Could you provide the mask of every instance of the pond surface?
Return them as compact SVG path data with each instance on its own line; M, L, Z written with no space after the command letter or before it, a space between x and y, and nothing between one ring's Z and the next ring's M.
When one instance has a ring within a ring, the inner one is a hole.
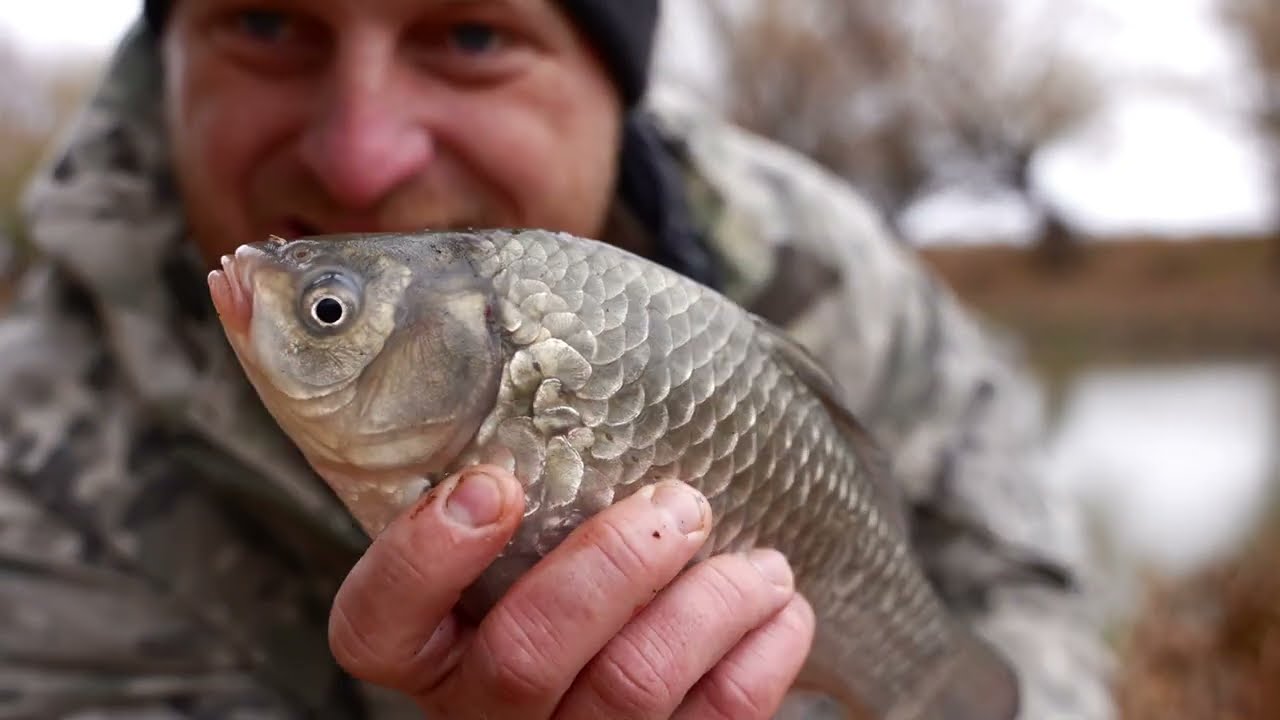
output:
M1050 481L1085 504L1089 539L1096 545L1101 572L1125 587L1111 587L1112 601L1127 604L1140 581L1135 572L1145 569L1173 576L1187 573L1230 554L1247 538L1273 499L1280 476L1280 366L1263 361L1193 365L1092 368L1080 372L1069 381L1048 447Z

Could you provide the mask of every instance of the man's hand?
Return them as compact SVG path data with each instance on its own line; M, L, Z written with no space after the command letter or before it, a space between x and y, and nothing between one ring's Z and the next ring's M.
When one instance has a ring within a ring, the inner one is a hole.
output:
M330 645L339 663L355 676L408 694L432 717L505 719L572 718L769 718L779 705L809 651L814 631L813 610L794 589L792 574L783 556L772 550L714 556L680 573L706 539L712 521L708 503L686 483L669 482L645 489L601 512L583 525L513 586L476 628L468 625L452 610L464 588L477 578L512 535L523 513L523 493L515 477L488 466L472 468L442 484L392 524L373 543L339 590L330 619Z

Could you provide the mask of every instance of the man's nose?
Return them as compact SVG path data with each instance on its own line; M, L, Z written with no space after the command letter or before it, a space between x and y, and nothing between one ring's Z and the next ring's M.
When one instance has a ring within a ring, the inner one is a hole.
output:
M390 62L367 56L340 61L331 81L326 98L310 121L301 142L302 160L337 205L352 210L365 210L426 167L434 153L431 134L422 122L415 122L404 88L398 88L394 65Z

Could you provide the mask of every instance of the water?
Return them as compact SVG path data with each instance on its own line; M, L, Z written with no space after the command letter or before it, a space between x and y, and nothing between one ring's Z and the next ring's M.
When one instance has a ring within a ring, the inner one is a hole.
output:
M1280 368L1268 362L1087 369L1070 381L1049 447L1050 481L1084 504L1099 568L1112 595L1108 602L1125 607L1140 587L1139 571L1153 571L1170 576L1184 575L1231 554L1250 535L1273 498L1280 475Z

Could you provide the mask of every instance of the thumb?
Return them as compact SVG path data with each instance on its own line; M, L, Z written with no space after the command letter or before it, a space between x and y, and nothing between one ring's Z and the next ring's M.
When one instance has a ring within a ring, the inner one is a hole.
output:
M416 695L449 672L467 632L451 612L464 588L473 583L506 544L523 515L523 489L513 474L493 466L472 466L442 482L384 529L349 573L336 595L329 622L329 645L338 663L356 678Z

